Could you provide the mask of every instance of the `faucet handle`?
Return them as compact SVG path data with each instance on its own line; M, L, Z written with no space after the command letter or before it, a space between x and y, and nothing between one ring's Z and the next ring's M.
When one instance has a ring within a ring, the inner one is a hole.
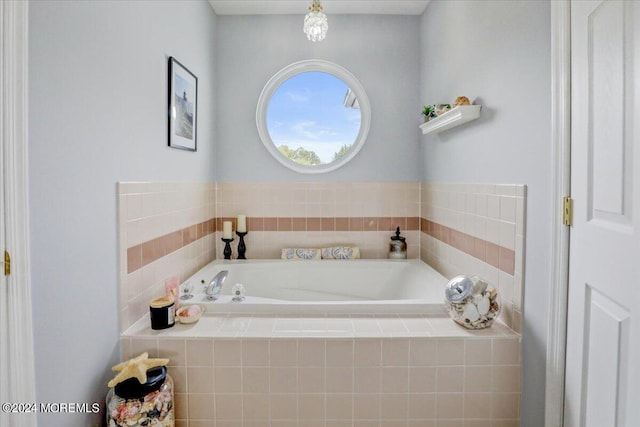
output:
M234 296L232 299L233 302L240 302L244 300L245 298L245 290L244 285L238 283L234 285L232 289L232 293Z

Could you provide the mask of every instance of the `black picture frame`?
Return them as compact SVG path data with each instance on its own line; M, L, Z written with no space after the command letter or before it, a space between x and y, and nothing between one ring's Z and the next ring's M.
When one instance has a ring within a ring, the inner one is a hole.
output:
M168 146L173 148L191 151L197 151L197 114L198 78L177 60L173 57L169 57L168 66Z

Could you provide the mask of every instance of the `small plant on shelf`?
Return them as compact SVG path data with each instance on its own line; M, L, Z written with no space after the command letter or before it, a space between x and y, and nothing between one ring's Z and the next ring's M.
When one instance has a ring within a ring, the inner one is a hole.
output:
M425 122L438 116L450 110L452 106L449 104L436 104L432 105L426 105L423 107L422 114L425 118Z
M424 120L427 121L431 119L432 118L436 117L435 109L435 105L424 105L422 112L423 117L424 115Z
M422 115L424 116L424 120L426 121L433 117L435 117L435 109L433 105L425 105L422 109Z

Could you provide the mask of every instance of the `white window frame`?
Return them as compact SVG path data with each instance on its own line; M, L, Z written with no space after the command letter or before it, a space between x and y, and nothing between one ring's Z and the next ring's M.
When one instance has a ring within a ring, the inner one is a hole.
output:
M259 136L265 147L276 160L286 167L297 172L309 174L330 172L343 166L356 156L366 142L371 122L371 109L369 101L363 86L355 76L345 68L331 62L315 59L298 62L288 65L274 75L266 84L259 97L256 112L256 122ZM351 149L346 155L339 159L330 163L319 165L303 165L289 159L280 152L270 136L267 125L266 116L269 103L273 94L283 82L296 75L313 71L323 72L333 75L345 82L355 95L358 102L361 114L361 120L360 129Z

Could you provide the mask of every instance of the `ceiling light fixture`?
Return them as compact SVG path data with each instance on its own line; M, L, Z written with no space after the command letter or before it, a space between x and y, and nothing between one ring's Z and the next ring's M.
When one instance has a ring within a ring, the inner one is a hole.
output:
M309 7L309 11L305 17L303 29L309 40L315 42L325 39L328 29L328 23L326 15L322 12L323 8L319 0L313 0L312 4Z

